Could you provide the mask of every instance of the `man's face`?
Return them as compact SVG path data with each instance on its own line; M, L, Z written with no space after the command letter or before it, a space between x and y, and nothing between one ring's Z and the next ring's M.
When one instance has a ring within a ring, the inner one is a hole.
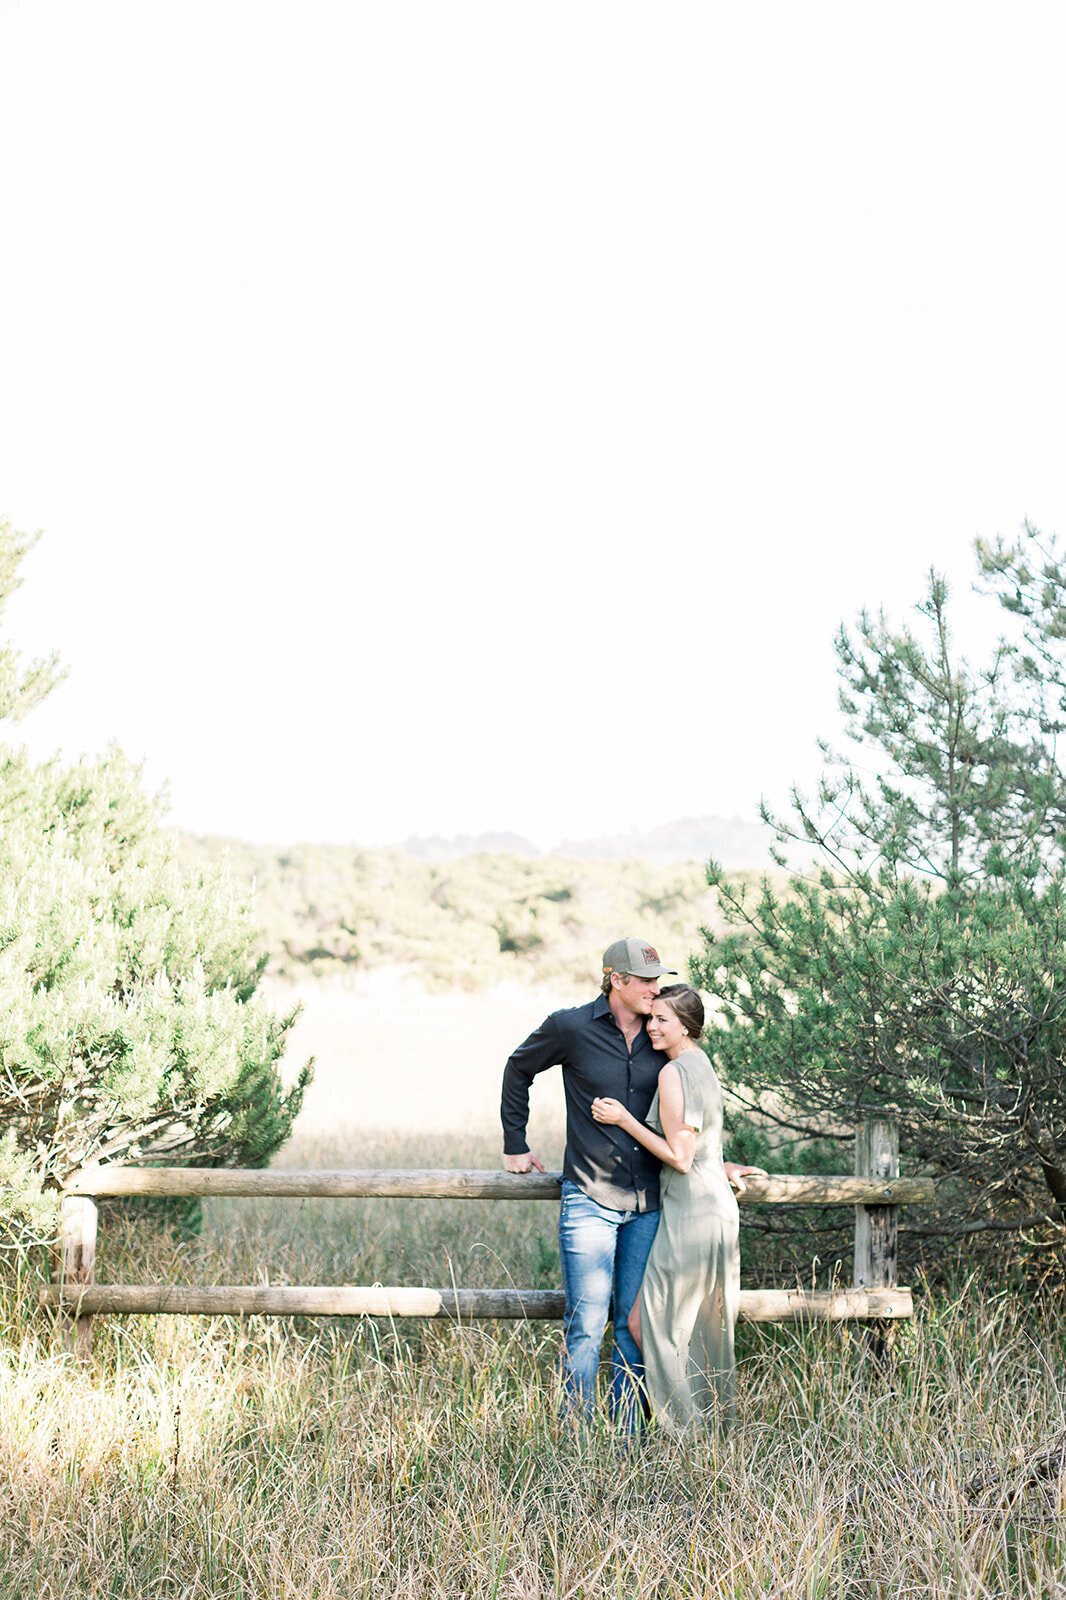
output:
M617 976L614 982L615 991L624 1007L637 1016L646 1016L650 1014L653 1003L659 992L659 982L657 978L643 978L633 975Z

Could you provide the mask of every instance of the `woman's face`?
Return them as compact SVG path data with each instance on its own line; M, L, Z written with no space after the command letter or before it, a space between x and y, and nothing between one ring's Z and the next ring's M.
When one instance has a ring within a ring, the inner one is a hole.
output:
M656 998L653 1004L647 1025L647 1033L654 1048L672 1054L677 1053L687 1047L688 1037L682 1023L666 1001Z

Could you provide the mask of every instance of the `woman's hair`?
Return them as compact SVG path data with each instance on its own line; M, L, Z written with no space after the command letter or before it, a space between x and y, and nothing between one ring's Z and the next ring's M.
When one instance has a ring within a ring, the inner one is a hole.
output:
M657 998L666 1002L688 1032L694 1043L700 1039L704 1024L704 1007L697 991L687 984L678 984L661 988Z

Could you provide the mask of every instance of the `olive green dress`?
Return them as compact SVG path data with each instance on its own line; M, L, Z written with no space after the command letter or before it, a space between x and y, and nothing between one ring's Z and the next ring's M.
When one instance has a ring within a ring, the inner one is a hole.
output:
M686 1174L663 1165L659 1223L640 1291L642 1341L647 1390L655 1416L670 1432L732 1424L735 1407L734 1329L739 1297L738 1204L724 1172L722 1157L723 1099L716 1073L704 1053L693 1047L675 1058L684 1094L686 1124L697 1130L694 1162ZM658 1090L648 1114L648 1125L661 1134Z

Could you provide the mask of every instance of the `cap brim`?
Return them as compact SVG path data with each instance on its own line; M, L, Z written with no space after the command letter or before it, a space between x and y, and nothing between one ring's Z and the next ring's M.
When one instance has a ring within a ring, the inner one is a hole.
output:
M653 978L665 975L678 975L675 969L669 969L659 966L654 966L633 970L631 975L643 978Z

